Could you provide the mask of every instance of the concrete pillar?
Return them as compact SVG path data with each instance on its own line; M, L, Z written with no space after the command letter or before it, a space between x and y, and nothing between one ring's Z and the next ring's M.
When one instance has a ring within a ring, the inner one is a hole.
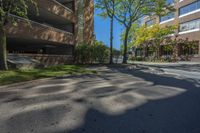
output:
M85 0L84 13L84 42L89 43L87 44L91 44L93 42L94 38L94 0Z
M94 38L94 0L75 0L75 12L76 16L75 31L75 43L78 44L84 42L90 44L93 42Z
M78 17L79 13L78 12L78 8L79 2L80 1L76 0L74 2L74 9L75 17L74 30L74 42L76 46L79 42L79 37L78 36L79 30L78 25L79 27L78 22L79 18Z

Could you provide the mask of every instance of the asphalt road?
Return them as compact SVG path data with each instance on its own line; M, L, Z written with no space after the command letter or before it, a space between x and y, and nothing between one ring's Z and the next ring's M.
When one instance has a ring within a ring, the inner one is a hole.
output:
M178 75L175 73L168 73L161 69L172 69L168 67L140 67L130 66L128 67L105 67L89 68L92 69L96 69L101 72L97 75L69 76L41 81L9 87L0 88L0 133L200 133L200 80L197 78L186 77L183 75ZM200 69L198 68L195 70L199 71ZM173 67L173 69L178 69L178 68Z

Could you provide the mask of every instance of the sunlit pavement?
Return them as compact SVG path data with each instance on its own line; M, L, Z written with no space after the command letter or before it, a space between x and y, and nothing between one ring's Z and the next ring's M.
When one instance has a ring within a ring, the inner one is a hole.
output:
M200 62L187 62L171 63L147 63L143 62L145 63L136 62L135 65L139 65L139 67L142 66L142 67L146 67L153 70L155 69L161 71L165 73L177 75L176 76L187 78L196 79L200 80Z
M97 69L100 73L96 75L70 76L40 81L27 84L0 89L0 133L200 133L200 80L197 78L190 78L172 73L167 73L155 67L151 68L145 67L137 67L133 66L121 67L92 67L89 69Z

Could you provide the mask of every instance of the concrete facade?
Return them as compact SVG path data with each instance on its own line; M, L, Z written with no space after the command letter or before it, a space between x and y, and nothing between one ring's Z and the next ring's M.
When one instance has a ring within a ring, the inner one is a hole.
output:
M92 0L37 0L39 12L37 13L35 9L30 4L30 9L28 15L30 20L29 22L25 19L21 17L14 15L15 14L10 15L10 19L15 19L18 23L16 27L11 23L6 24L7 40L8 44L7 49L9 53L14 53L30 55L36 54L40 54L40 55L44 54L45 56L50 55L51 58L53 54L54 55L67 55L73 56L74 47L77 43L86 42L89 44L92 43L94 32L94 1ZM80 33L80 29L84 31ZM79 25L82 24L82 27ZM78 9L82 9L81 11Z
M176 10L173 17L168 19L164 21L161 21L161 18L157 16L149 17L145 17L144 20L144 24L146 24L151 21L152 21L151 24L160 24L161 26L178 25L184 24L188 22L192 22L192 21L200 19L200 6L199 6L200 1L198 0L174 0L173 6L174 6ZM187 31L181 32L180 27L179 28L175 33L177 36L178 34L178 39L187 39L190 41L195 41L199 42L197 45L198 45L195 51L199 51L193 53L195 54L191 55L192 59L200 61L200 26L200 22L199 25L197 29L192 29ZM182 15L181 12L182 8L187 7L197 2L199 2L199 3L189 9L190 10L192 11L186 11L188 12ZM180 47L178 51L179 56L181 56L183 52L183 51ZM197 9L192 9L195 8Z

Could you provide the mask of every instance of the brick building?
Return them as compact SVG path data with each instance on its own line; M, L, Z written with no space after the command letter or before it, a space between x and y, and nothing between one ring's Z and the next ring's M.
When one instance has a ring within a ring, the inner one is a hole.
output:
M72 60L73 55L73 51L75 45L81 42L91 43L93 41L94 23L94 17L93 19L94 11L94 4L93 0L37 0L39 12L38 14L30 4L30 9L28 15L31 23L27 23L26 19L15 15L11 14L10 18L15 18L18 22L18 26L13 26L11 23L6 25L7 39L7 48L9 55L13 54L29 56L44 62L50 62L65 63Z
M144 19L144 23L148 26L150 26L157 23L158 24L162 25L160 26L175 25L179 24L179 27L175 34L176 35L178 35L178 38L181 39L187 39L190 41L197 41L195 49L185 48L183 43L178 46L178 55L179 57L189 55L193 61L200 61L200 0L167 0L168 4L172 4L175 7L176 11L171 13L169 13L165 16L161 17L154 16L152 17L145 17ZM168 56L172 55L172 52L168 51L168 52L161 49L161 56ZM143 53L141 51L136 51L137 54L139 52L139 55Z

